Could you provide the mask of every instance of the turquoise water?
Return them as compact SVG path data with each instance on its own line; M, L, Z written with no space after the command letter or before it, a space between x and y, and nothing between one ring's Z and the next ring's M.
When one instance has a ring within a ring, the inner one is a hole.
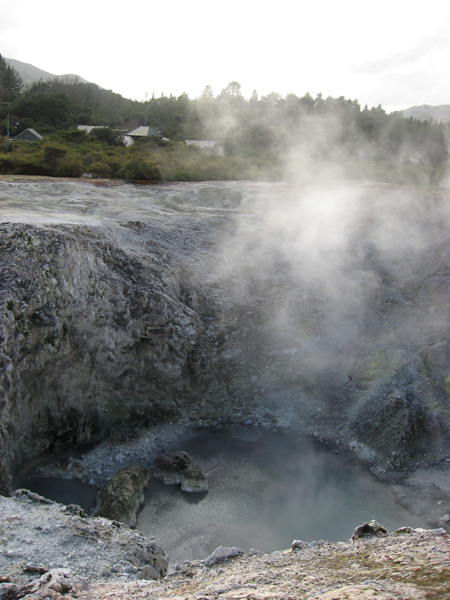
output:
M169 553L172 563L205 557L220 545L237 546L246 551L252 549L267 552L288 548L294 539L309 541L324 539L332 541L349 540L356 526L374 518L389 529L394 530L402 526L425 526L424 522L398 505L390 488L377 480L352 461L312 442L289 434L277 433L259 433L253 430L236 429L218 432L200 431L180 448L186 450L202 468L209 480L209 493L200 495L184 494L177 486L166 486L152 479L146 497L146 504L138 517L137 529L147 535L155 537Z

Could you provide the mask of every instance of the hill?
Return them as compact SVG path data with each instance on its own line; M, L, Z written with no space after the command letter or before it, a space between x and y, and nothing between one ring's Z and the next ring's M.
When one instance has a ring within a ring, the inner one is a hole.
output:
M443 122L450 122L450 104L446 105L442 105L434 106L426 105L414 106L402 111L403 116L408 118L412 117L416 119L423 120L434 119L432 120Z
M41 69L31 64L14 59L6 58L5 61L19 73L25 85L26 84L36 82L41 80L46 81L51 80L56 78L71 81L75 80L81 83L89 83L83 78L74 74L70 74L56 75Z

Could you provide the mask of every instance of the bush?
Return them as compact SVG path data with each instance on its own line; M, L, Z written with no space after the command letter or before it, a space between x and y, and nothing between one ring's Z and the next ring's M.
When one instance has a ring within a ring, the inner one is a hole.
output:
M149 158L134 157L127 160L119 171L118 175L123 178L129 180L161 180L161 173L157 165Z
M25 154L16 156L15 155L14 168L13 174L40 175L52 175L51 169L45 164L41 156L34 154Z
M83 173L83 166L81 160L77 157L72 155L68 155L62 162L58 164L55 170L52 175L60 177L80 177Z
M113 173L110 165L105 161L96 160L92 162L90 166L89 171L90 175L95 178L111 178Z
M3 174L7 174L12 172L14 168L14 161L11 155L0 155L0 173Z
M89 137L99 142L101 142L111 146L124 147L125 143L123 138L121 134L117 131L104 127L106 128L95 128L90 131Z
M84 130L74 129L64 131L59 134L60 139L65 142L78 144L84 142L88 140L88 136Z
M44 152L44 161L52 168L57 168L59 162L64 159L68 151L68 148L57 142L46 141L42 147Z

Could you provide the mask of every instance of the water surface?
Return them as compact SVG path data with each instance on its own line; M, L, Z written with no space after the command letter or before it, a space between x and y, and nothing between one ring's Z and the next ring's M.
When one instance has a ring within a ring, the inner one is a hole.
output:
M409 513L396 503L392 490L378 481L352 461L306 439L283 433L267 433L242 428L220 431L200 431L180 448L189 452L209 478L209 493L200 495L184 493L177 486L166 486L152 479L146 497L146 504L138 519L137 529L147 535L156 537L169 554L172 563L190 559L204 558L219 545L237 546L248 552L251 548L265 552L288 548L294 538L309 541L324 539L332 541L349 540L356 526L374 518L392 531L402 526L424 526L423 520Z

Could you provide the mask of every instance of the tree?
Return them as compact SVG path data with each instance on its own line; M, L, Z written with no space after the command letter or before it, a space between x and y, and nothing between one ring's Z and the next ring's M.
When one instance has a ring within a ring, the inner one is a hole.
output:
M30 119L39 127L45 127L65 129L75 124L71 121L70 110L70 100L63 94L57 94L53 95L39 94L34 95L27 92L27 94L22 96L19 101L14 104L14 109L22 123L24 118Z
M17 71L12 67L6 63L6 61L0 53L0 101L10 102L15 100L20 95L23 85L22 79Z
M253 103L257 103L259 99L257 90L255 89L254 89L251 96L250 101Z
M123 137L119 132L106 127L93 128L88 136L95 139L98 141L106 144L112 146L124 147L125 145Z
M201 99L204 100L212 100L213 98L213 93L212 89L210 85L206 85L202 93Z
M227 96L235 98L242 98L241 87L240 83L236 82L237 81L233 81L228 84L228 86L223 89L221 93L222 96Z

